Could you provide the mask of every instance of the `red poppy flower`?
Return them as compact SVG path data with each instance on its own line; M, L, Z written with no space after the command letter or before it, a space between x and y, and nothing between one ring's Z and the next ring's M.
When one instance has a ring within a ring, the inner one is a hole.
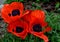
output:
M9 23L7 30L9 32L17 36L18 37L23 38L21 39L25 39L25 38L27 34L28 27L27 23L21 20L17 20L17 21Z
M12 21L14 21L20 18L21 16L22 18L24 8L22 3L20 2L13 2L10 4L5 4L2 9L1 11L2 15L2 19L3 18L5 22L10 23Z
M47 27L47 22L45 22L45 14L40 10L36 10L32 11L28 14L21 18L28 23L29 23L29 31L28 32L42 39L46 42L48 42L48 37L43 34L46 32L52 31L51 30L51 28L49 26ZM42 30L44 27L45 29L46 30ZM34 16L34 14L35 14L35 15ZM45 28L45 27L46 27L46 28Z
M29 25L29 33L30 33L42 39L46 42L48 42L48 37L43 34L46 32L47 32L51 31L51 28L50 27L46 27L46 28L42 25L39 19L35 19L37 20L33 20ZM44 31L43 29L44 27Z

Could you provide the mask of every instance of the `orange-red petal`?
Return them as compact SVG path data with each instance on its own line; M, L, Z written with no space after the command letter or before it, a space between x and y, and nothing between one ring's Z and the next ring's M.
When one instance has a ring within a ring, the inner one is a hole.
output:
M45 21L45 15L44 11L40 10L34 10L31 12L31 16L35 16L37 18L41 20L39 21L43 20L41 21Z

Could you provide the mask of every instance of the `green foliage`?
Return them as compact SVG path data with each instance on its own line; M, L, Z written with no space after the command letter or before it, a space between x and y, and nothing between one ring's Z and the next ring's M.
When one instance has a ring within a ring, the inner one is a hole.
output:
M39 3L40 3L40 0L37 0L34 2Z
M33 7L35 7L31 9L33 10L38 9L41 9L41 6L38 5L33 3L32 6Z
M48 33L45 34L49 37L49 38L51 42L59 42L60 36L60 14L55 13L51 12L46 12L46 20L51 27L52 27L52 31ZM56 16L56 14L57 14L57 15Z
M8 4L12 2L24 2L24 0L6 0L4 4L8 3Z
M55 8L59 8L60 6L60 2L57 2Z

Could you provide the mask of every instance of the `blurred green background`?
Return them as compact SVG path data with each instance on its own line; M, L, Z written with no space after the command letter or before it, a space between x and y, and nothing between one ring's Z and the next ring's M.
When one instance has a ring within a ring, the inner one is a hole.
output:
M60 1L58 0L7 0L3 3L6 4L8 3L9 5L10 3L15 1L18 2L22 2L24 4L25 8L26 9L35 10L36 9L40 9L44 11L46 15L46 21L48 22L49 26L53 27L52 28L52 31L44 34L47 35L49 39L49 42L60 42ZM1 37L0 42L45 42L43 40L30 34L27 34L29 35L25 38L27 39L22 40L22 39L15 36L11 34L6 31L7 24L5 23L4 22L5 25L2 27L3 29L4 34L3 35L5 36ZM1 20L0 24L3 24L3 23Z

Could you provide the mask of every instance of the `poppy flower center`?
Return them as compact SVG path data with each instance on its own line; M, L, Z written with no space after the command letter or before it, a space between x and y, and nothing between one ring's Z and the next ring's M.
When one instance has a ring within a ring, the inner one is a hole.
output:
M17 9L16 9L12 11L12 16L20 15L20 11Z
M42 28L40 24L36 24L34 25L33 26L33 31L38 32L42 31Z
M21 33L24 29L21 27L16 27L16 31L17 33Z

